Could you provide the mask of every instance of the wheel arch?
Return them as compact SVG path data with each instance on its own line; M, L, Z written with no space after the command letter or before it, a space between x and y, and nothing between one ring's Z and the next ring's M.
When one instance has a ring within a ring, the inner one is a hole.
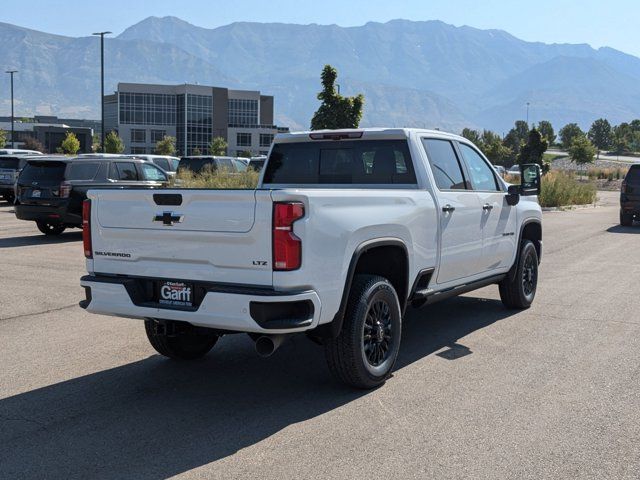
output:
M409 293L409 256L406 244L400 239L391 237L374 239L366 241L357 246L351 257L339 308L332 321L315 329L313 335L325 338L334 338L338 336L341 330L348 299L355 275L360 274L376 274L387 278L396 290L400 303L401 312L403 313L407 305Z

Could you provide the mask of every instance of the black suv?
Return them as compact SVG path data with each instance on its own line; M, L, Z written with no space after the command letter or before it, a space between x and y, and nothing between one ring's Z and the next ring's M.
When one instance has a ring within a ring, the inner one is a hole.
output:
M79 158L49 157L47 158L32 158L27 161L17 180L17 196L15 208L16 218L24 220L35 221L40 231L47 235L57 235L70 227L82 228L82 204L89 189L100 188L119 188L136 187L159 188L166 185L167 176L164 171L151 163L138 159L113 157L103 158Z
M620 200L620 224L624 226L631 226L634 219L639 220L640 218L640 164L633 164L630 168L622 184Z

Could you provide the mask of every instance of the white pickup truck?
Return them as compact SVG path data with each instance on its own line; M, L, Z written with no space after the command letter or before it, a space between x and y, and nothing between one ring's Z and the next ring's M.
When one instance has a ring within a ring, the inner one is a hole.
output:
M403 313L408 306L416 307L496 283L507 308L527 308L534 299L542 248L541 209L536 198L541 184L537 165L522 165L522 185L507 185L477 148L465 138L437 131L410 129L367 129L305 132L277 135L255 190L169 189L90 190L84 206L84 247L88 274L80 279L87 297L79 304L92 313L143 319L150 344L161 354L174 359L193 359L206 355L221 335L245 332L255 340L258 353L268 357L288 335L303 332L323 346L330 370L339 380L358 388L374 388L389 377L400 349Z

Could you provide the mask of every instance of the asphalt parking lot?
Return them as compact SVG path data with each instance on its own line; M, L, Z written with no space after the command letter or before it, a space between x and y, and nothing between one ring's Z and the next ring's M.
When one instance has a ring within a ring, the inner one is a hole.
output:
M31 223L16 220L9 205L0 202L0 478L256 478L527 478L640 479L640 226L625 228L618 226L617 193L601 193L600 207L543 214L544 255L534 307L521 313L503 309L494 286L408 314L399 361L392 379L375 392L352 391L332 381L319 348L301 336L285 344L271 359L259 359L246 336L225 336L206 359L192 364L174 363L159 356L149 347L140 321L89 315L76 305L83 294L78 281L84 270L80 232L70 231L55 239L44 238Z

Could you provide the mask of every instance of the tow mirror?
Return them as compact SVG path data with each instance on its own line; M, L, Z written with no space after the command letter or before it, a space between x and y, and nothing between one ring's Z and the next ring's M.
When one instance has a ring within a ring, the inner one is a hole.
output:
M535 164L520 164L521 181L520 190L521 195L540 195L541 189L541 173L539 165Z

